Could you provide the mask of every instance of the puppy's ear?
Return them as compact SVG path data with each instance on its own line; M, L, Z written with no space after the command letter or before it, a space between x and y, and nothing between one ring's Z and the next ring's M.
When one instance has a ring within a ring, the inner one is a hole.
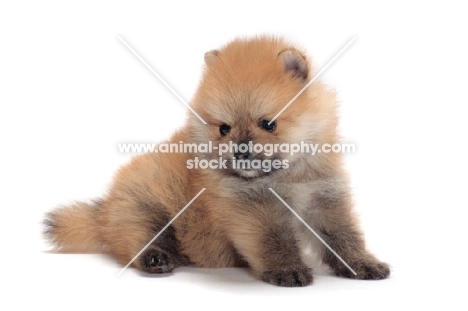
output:
M309 72L309 65L305 56L298 51L294 49L290 48L291 49L286 49L282 51L277 56L282 60L284 67L285 72L292 74L293 77L302 79L303 81L307 80Z
M212 50L210 51L205 53L204 56L205 64L208 65L212 64L214 61L218 56L219 55L219 51L217 50Z

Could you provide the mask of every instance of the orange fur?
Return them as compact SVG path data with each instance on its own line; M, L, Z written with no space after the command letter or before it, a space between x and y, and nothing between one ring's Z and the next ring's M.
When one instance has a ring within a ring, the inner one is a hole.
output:
M143 271L161 273L181 265L193 264L203 267L219 267L250 266L253 272L265 281L282 286L302 286L312 282L311 270L302 261L299 245L309 242L337 275L367 279L385 278L389 273L388 266L366 252L363 238L353 213L346 175L342 169L341 154L324 153L313 156L301 154L292 155L276 153L272 156L248 153L242 156L262 160L277 159L289 161L289 168L276 169L267 174L260 170L218 169L187 169L187 161L196 157L209 160L218 159L217 151L205 154L174 154L153 153L135 157L129 164L120 169L108 194L94 207L81 203L69 209L62 208L50 213L46 221L48 237L59 249L76 252L102 250L115 256L120 263L127 264L152 237L203 188L207 190L132 264ZM239 143L250 141L260 144L301 143L338 143L335 94L319 82L315 82L278 117L273 130L266 130L263 123L272 119L310 80L312 72L310 62L302 52L280 38L259 37L248 40L237 39L218 51L210 51L205 55L206 69L191 105L208 124L203 124L191 114L186 126L174 135L168 142L206 143L211 140L214 146L231 142ZM353 275L319 243L308 237L305 229L267 188L272 188L322 234L329 244L354 266L357 276ZM224 154L222 158L230 162L236 154ZM227 133L220 132L223 125L230 127Z

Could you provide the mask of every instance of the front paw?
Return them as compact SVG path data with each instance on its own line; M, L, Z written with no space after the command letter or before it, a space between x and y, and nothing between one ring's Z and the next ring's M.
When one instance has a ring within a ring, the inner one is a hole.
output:
M263 272L261 277L263 281L276 285L280 286L289 287L296 287L305 286L311 284L313 280L311 268L305 267L291 268L275 269L267 270Z
M353 263L349 263L351 267L356 273L355 276L347 267L341 266L335 270L335 274L339 276L356 279L369 280L378 280L387 278L390 274L390 269L388 263L380 262L376 260L363 259L359 261L354 261Z

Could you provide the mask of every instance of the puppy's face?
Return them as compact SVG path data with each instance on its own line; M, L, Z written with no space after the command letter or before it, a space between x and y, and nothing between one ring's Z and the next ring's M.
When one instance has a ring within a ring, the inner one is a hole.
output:
M312 141L324 130L320 118L321 110L319 105L315 105L309 90L304 92L282 112L280 112L303 88L309 80L309 65L303 54L291 48L282 41L269 38L260 38L249 41L234 41L219 51L208 52L205 56L206 70L192 104L193 109L207 122L206 126L194 115L189 116L189 124L192 141L199 144L211 142L213 147L212 152L196 154L200 159L215 160L220 164L216 170L223 174L236 175L245 178L254 178L274 173L278 169L286 169L300 158L309 155L299 154L292 156L281 145Z

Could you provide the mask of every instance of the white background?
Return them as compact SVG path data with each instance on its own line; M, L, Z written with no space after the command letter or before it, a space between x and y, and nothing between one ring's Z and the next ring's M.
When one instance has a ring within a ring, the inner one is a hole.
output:
M466 246L467 124L466 120L468 55L466 8L449 1L440 4L400 2L383 5L372 2L311 2L307 4L289 0L261 3L252 1L172 3L80 1L73 5L63 2L13 2L0 4L0 179L1 187L0 216L2 309L19 309L27 305L49 310L98 309L108 310L227 309L393 310L431 306L448 310L466 310ZM117 40L120 35L187 101L193 96L201 71L204 52L219 47L239 35L266 34L282 35L308 50L318 68L324 65L355 35L356 41L323 75L322 79L337 90L341 104L341 131L346 140L358 144L357 153L345 156L355 194L356 204L371 250L394 267L389 280L370 282L341 279L321 273L316 275L314 285L303 288L279 288L258 281L245 270L181 268L166 277L149 277L130 269L117 278L120 267L113 259L100 255L67 255L51 253L40 235L42 214L60 204L99 197L104 193L114 171L131 156L117 153L117 144L123 142L154 142L166 138L184 122L186 108Z

